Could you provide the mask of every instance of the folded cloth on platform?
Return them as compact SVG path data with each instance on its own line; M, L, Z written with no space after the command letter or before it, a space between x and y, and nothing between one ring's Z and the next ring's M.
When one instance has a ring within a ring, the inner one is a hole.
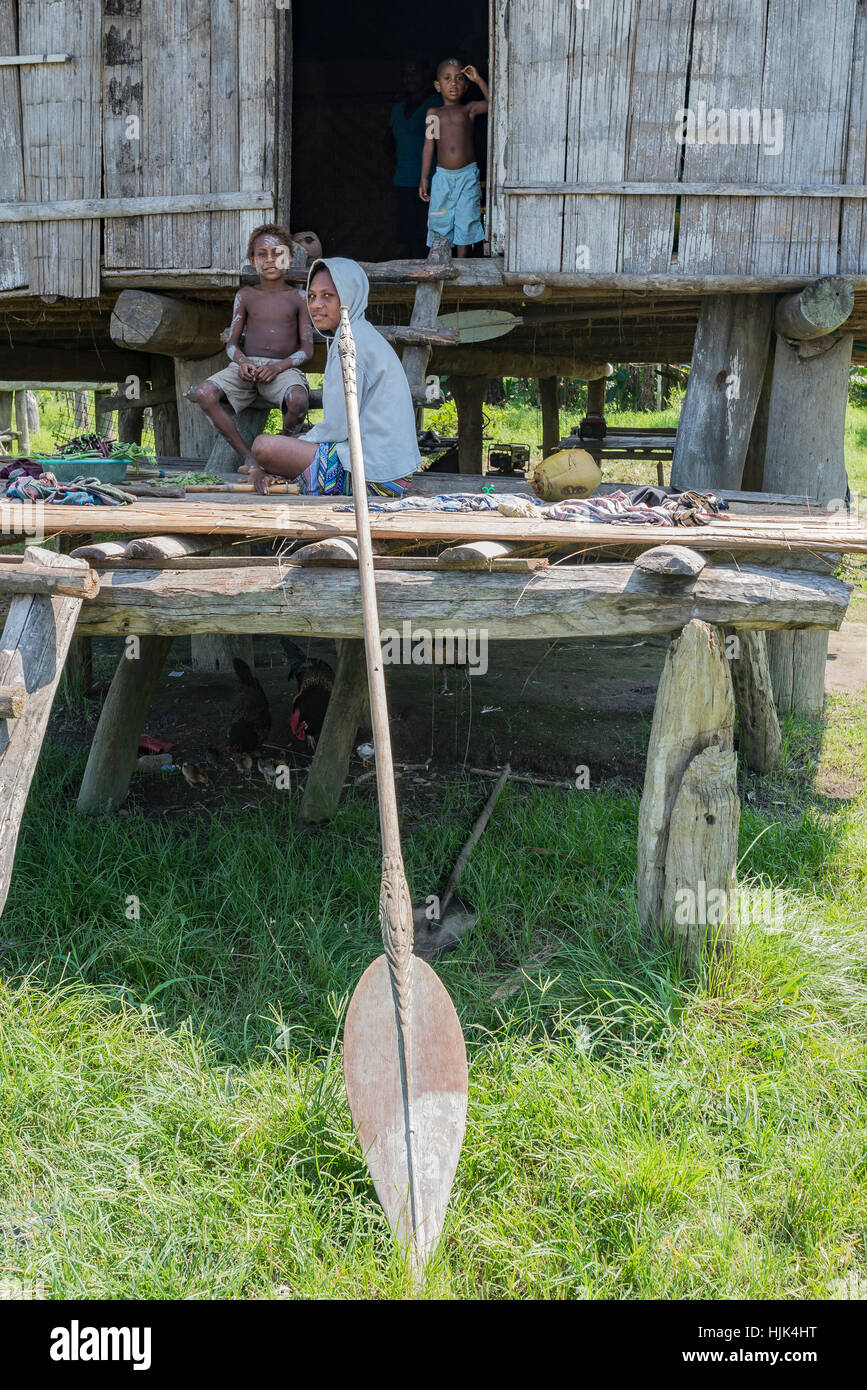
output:
M20 476L39 477L43 472L43 465L25 456L20 456L0 469L0 479L9 479Z
M537 517L550 520L644 524L668 527L705 525L728 509L728 503L711 493L682 492L667 488L636 487L580 499L571 499L546 505L540 500L512 494L464 493L442 494L429 497L408 497L390 502L369 503L369 511L498 512L503 515Z
M54 504L116 506L133 504L137 499L133 495L93 477L80 476L68 483L60 484L52 473L41 473L37 478L22 472L20 476L12 478L6 492L6 500L35 501Z

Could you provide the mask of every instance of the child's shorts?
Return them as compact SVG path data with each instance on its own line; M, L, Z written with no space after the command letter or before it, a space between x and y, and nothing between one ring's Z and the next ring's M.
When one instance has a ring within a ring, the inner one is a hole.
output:
M340 461L336 445L323 442L318 445L317 453L309 466L297 478L300 493L310 495L352 495L352 475L344 469ZM410 486L408 477L381 482L367 481L367 491L369 495L394 497L401 496Z
M427 245L432 246L435 235L446 235L453 245L474 245L484 239L485 233L481 218L481 189L478 165L473 163L458 170L447 169L437 166L432 177L428 218Z
M224 393L236 414L251 405L270 406L282 406L287 392L294 387L300 387L308 391L307 377L295 367L280 372L271 382L249 382L242 379L239 366L233 361L224 369L207 379ZM263 357L249 357L250 361L257 367L276 360Z

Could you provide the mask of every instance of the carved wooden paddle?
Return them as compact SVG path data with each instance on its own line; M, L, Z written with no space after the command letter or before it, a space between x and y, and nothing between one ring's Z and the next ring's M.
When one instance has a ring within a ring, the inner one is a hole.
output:
M374 1185L394 1235L406 1251L414 1277L419 1280L440 1236L464 1134L468 1086L466 1052L460 1024L448 993L430 966L413 954L413 913L402 858L370 532L355 371L356 352L347 309L342 306L339 350L345 391L369 692L374 741L383 858L379 910L384 952L367 968L350 1001L344 1033L344 1076L350 1109Z

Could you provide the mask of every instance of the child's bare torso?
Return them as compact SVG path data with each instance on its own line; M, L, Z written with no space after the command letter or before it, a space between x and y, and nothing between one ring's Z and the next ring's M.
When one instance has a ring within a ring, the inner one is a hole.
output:
M264 290L255 286L244 287L240 292L241 302L246 312L246 320L243 350L246 357L287 358L299 348L299 312L306 312L305 300L296 289L284 285L282 289Z
M474 162L475 158L472 136L472 118L466 105L454 104L432 109L431 113L436 117L438 124L438 132L436 156L438 166L449 169L460 169Z

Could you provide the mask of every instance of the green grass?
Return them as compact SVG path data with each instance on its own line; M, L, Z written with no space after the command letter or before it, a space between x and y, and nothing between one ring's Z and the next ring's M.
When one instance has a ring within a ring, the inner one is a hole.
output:
M641 942L632 905L637 796L512 787L469 864L467 889L480 921L460 951L437 966L460 1014L470 1057L469 1124L444 1238L426 1290L439 1297L580 1298L829 1298L846 1278L867 1276L865 1032L866 799L824 806L813 797L770 817L744 802L741 877L783 890L783 920L739 934L729 976L687 981L666 949ZM351 1131L341 1080L340 1029L348 997L377 949L378 839L372 788L349 792L330 830L298 830L291 793L277 794L263 808L150 819L133 807L129 817L96 824L76 819L72 803L82 762L46 748L31 795L0 939L0 1223L1 1277L64 1298L402 1297L407 1287ZM403 792L405 853L413 894L432 892L445 875L485 791L477 782L436 783L437 803ZM833 720L851 733L822 756L846 762L854 735L867 761L867 710L839 696ZM805 727L791 725L779 785L797 782L815 748Z

